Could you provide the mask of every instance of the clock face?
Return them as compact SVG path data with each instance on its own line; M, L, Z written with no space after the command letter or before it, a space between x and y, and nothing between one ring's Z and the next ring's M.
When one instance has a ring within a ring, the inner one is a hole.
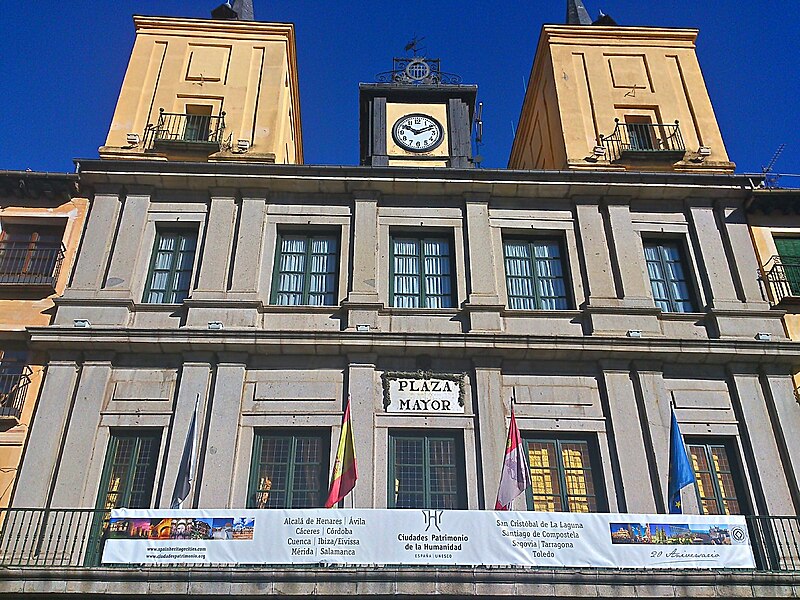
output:
M392 134L395 143L403 149L413 152L428 152L439 146L443 140L443 127L437 120L430 116L419 113L405 115L397 120L393 127Z

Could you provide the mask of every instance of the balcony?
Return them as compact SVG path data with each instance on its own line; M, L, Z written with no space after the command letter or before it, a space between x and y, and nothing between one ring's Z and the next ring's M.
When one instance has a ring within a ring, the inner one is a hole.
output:
M106 535L105 524L110 512L96 509L74 509L9 508L0 510L0 568L70 568L79 567L87 569L105 568L100 561ZM744 576L762 572L796 574L800 573L800 516L748 516L747 520L756 563L756 571L736 570ZM204 565L207 568L222 568L246 571L254 571L254 565L225 564ZM148 568L141 565L129 565L143 572L146 579ZM537 569L516 566L515 570L529 573ZM159 565L148 567L155 570L163 567ZM268 566L264 569L275 570L276 566ZM396 572L400 567L395 566L390 569Z
M32 372L29 366L11 362L2 362L0 366L0 423L13 426L19 422Z
M607 136L600 135L601 144L605 147L608 160L613 161L624 159L667 161L675 161L680 160L684 157L686 150L677 119L674 124L648 123L621 123L619 119L615 119L616 126L613 132Z
M145 149L162 150L200 151L209 153L219 151L222 147L225 128L224 111L218 116L198 114L174 113L167 113L161 108L157 125L149 124L146 128L144 136Z
M43 287L54 290L57 282L64 258L65 249L62 244L35 242L19 242L1 241L0 246L0 288L7 286Z
M800 301L800 257L775 255L771 257L764 267L763 273L769 299L772 304L776 305L787 299L795 298Z

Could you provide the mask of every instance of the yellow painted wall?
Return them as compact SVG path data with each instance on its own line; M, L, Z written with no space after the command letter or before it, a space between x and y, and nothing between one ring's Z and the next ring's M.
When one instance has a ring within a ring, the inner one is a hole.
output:
M696 30L684 29L547 25L542 30L508 166L517 169L621 169L644 170L712 171L731 172L735 168L728 158L695 52ZM592 150L602 135L610 135L615 129L615 117L624 120L625 115L649 115L655 123L673 124L678 119L687 154L682 161L618 162L612 165L607 158L593 159ZM701 160L697 151L701 145L709 147L712 155Z
M225 139L230 139L232 147L211 155L208 160L232 161L254 161L299 164L303 163L303 152L294 28L291 24L136 16L134 20L137 35L105 146L100 148L101 158L144 158L144 140L136 147L129 146L126 139L127 133L138 133L143 139L147 124L157 124L160 108L173 113L186 113L186 105L212 106L212 116L225 112ZM250 150L242 153L236 149L238 139L251 140ZM198 160L197 156L187 156L177 153L162 156L174 160Z
M67 284L73 267L84 226L88 208L88 200L84 198L73 198L59 203L52 201L39 202L31 200L25 206L5 204L0 205L0 224L9 222L42 224L47 218L55 224L64 224L64 235L62 242L65 248L63 261L56 284L54 294L23 299L14 291L0 288L0 334L6 347L23 348L25 344L25 328L31 326L46 326L50 324L54 305L53 299L62 294ZM28 358L32 373L21 415L18 425L5 430L0 430L0 509L8 506L23 448L41 385L46 357L37 353L30 353Z

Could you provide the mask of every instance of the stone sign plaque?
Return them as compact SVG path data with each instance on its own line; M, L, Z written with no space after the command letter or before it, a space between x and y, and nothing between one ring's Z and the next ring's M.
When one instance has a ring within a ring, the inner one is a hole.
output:
M411 373L392 372L383 374L384 406L387 413L424 414L464 414L464 375L435 374L420 371Z

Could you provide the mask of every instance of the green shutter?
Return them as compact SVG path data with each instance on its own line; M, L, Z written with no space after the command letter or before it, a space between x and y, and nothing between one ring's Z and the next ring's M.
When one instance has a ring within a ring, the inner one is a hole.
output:
M800 296L800 238L786 237L776 237L774 239L778 253L780 257L780 270L782 270L785 283L787 283L792 296Z
M783 259L795 259L796 261L800 261L800 238L786 237L775 237L774 240L779 256Z

